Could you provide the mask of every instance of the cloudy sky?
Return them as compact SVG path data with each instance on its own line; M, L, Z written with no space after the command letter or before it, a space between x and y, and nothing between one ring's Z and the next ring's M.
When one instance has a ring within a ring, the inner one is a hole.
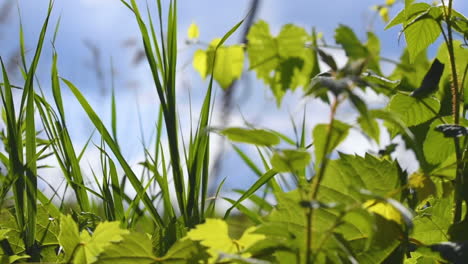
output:
M146 63L135 63L136 51L141 47L137 25L131 13L119 0L77 0L73 1L57 0L51 20L50 33L45 44L38 75L45 92L49 94L48 87L52 49L51 44L54 23L61 17L60 27L55 48L59 55L59 73L79 87L102 118L108 123L110 115L111 59L115 69L115 85L117 93L119 137L125 156L135 164L142 159L141 141L149 142L157 114L157 98ZM340 24L350 25L361 39L365 41L366 31L373 30L381 39L383 56L397 60L405 42L397 40L399 28L383 31L384 24L370 7L386 2L382 0L314 0L263 0L256 18L268 21L274 34L285 24L290 23L305 27L309 32L312 27L323 33L328 43L333 43L334 29ZM207 85L194 71L191 65L191 56L197 47L185 45L187 27L194 21L200 28L200 39L205 43L221 36L247 14L250 0L225 1L203 0L179 0L179 74L178 78L179 108L183 132L189 128L189 91L192 98L192 110L195 114L200 107L200 102ZM242 80L235 95L236 105L231 117L231 125L242 125L243 119L262 127L274 129L292 135L293 130L289 120L292 115L298 122L306 104L309 132L316 123L327 121L327 106L317 101L303 101L300 92L286 95L281 109L277 109L269 91L262 83L256 82L254 76L247 74ZM5 0L14 2L9 16L5 19L0 18L0 57L8 57L18 49L18 10L21 15L25 34L27 50L33 51L38 34L47 10L47 1L20 1L18 9L15 0ZM255 181L254 177L229 148L229 143L217 137L213 146L215 154L223 143L227 148L221 178L227 177L228 188L243 187ZM66 108L73 137L78 147L82 146L92 130L92 126L72 96L65 91ZM376 150L379 146L369 142L357 132L353 132L350 139L339 147L341 151L361 154L368 149ZM82 166L97 166L97 150L91 148ZM339 119L352 122L355 115L345 107L339 114ZM467 14L468 6L462 4L463 0L455 0L455 7ZM347 60L342 53L335 52L338 62L342 64ZM236 43L241 36L235 33L227 43ZM376 105L383 102L381 97L370 95ZM103 70L103 80L97 78L96 69ZM214 125L219 123L220 114L215 110ZM401 8L401 4L391 10L391 17ZM382 135L382 143L388 143L388 136ZM391 65L382 65L384 69L390 70ZM218 98L222 93L221 89L217 89ZM250 147L242 146L247 151L251 151Z

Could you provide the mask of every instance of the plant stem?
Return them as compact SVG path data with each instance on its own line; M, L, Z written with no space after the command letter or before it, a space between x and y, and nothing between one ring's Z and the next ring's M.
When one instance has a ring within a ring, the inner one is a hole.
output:
M323 178L329 160L327 156L329 147L331 143L332 134L334 127L334 121L339 102L338 98L336 97L331 106L329 131L328 131L324 148L323 155L322 163L319 169L318 173L312 180L311 188L310 201L313 202L316 198L318 194L320 184ZM312 226L313 210L314 210L313 206L310 206L306 214L307 220L307 224L306 255L306 263L310 263L312 256L311 247L312 249Z
M448 0L448 6L445 5L445 1L441 0L445 11L445 21L447 25L447 33L445 39L449 56L451 68L452 80L451 86L452 98L452 114L454 123L458 125L460 121L460 117L459 94L460 93L456 65L453 42L452 21L451 22L453 0ZM453 223L457 223L461 220L462 208L462 200L460 197L460 191L462 187L463 183L462 157L461 152L459 138L454 138L455 150L456 152L457 166L455 184L455 209L454 214Z

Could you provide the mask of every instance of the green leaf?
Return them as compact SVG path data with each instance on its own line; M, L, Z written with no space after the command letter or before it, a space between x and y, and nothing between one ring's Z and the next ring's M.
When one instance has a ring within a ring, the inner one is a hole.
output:
M211 259L216 259L220 251L224 252L231 253L237 252L237 249L232 240L228 234L228 228L227 224L223 220L217 219L207 219L205 223L195 226L197 227L188 232L187 237L192 240L196 241L200 241L202 245L208 248L208 252L211 256Z
M440 35L441 34L441 30L437 21L431 16L424 16L414 19L416 20L411 21L405 25L405 37L407 44L409 52L410 58L410 62L414 62L415 58L430 45L435 42ZM438 8L432 7L427 13L436 12L441 12Z
M264 238L264 235L254 234L255 229L253 228L247 229L239 240L234 240L229 237L228 230L228 226L225 221L218 219L207 219L205 223L198 225L187 234L187 238L196 241L200 241L200 244L208 248L208 252L211 256L210 259L214 260L218 258L220 252L227 253L239 253L256 242Z
M119 242L123 240L123 235L128 234L129 230L120 229L120 222L103 222L98 225L91 236L89 234L86 230L79 234L78 230L78 226L74 221L72 217L68 215L69 216L61 216L60 233L58 239L66 254L68 260L73 259L73 263L80 264L86 264L95 263L99 255L104 252L105 248L113 243Z
M446 241L450 241L447 233L453 219L452 205L453 201L451 197L440 199L435 199L431 201L429 206L419 212L417 216L413 219L414 225L414 229L411 237L427 245L441 242Z
M467 77L468 71L468 49L464 48L462 42L458 41L453 42L454 55L456 59L455 62L455 66L460 82L464 77L464 83L461 83L461 89L463 89L464 101L465 105L468 105L468 75ZM438 50L437 57L440 61L446 65L450 65L450 61L449 54L447 47L445 43L443 43ZM451 70L446 70L443 75L442 79L451 80Z
M423 150L426 161L434 165L437 165L442 163L451 157L451 155L455 153L455 147L453 138L444 137L444 134L437 131L434 129L438 126L444 123L438 119L433 121L430 126L423 144ZM452 117L444 117L444 119L451 123Z
M119 242L123 240L123 235L130 233L128 230L120 229L120 222L101 222L96 228L91 236L86 232L88 231L83 231L80 236L81 241L80 243L80 247L76 253L74 260L74 263L79 264L87 264L94 263L99 255L104 252L105 248L113 243Z
M306 47L307 42L310 41L310 37L304 29L293 25L284 25L277 37L272 36L270 32L269 25L263 21L259 21L252 26L247 36L248 41L247 50L250 63L250 68L256 72L258 78L263 80L269 86L277 100L277 103L280 104L282 97L288 89L293 90L298 87L306 87L310 81L311 73L316 71L318 65L313 61L316 59L315 52Z
M370 117L367 118L367 117L360 115L357 120L360 126L363 131L364 132L377 143L379 144L380 140L380 128L378 122L374 119Z
M330 132L330 124L317 124L313 130L314 147L316 167L320 166L325 156L331 153L347 136L351 127L351 126L347 124L337 120L333 120L332 126L334 127ZM327 144L327 140L330 142ZM328 139L326 138L331 137Z
M277 44L275 39L270 33L269 25L264 20L260 20L251 27L247 37L248 40L248 44L247 48L250 65L250 69L254 69L256 71L258 79L262 79L268 82L269 78L271 72L275 70L278 65L279 55L277 49Z
M248 129L236 127L228 128L219 132L225 136L232 141L245 143L257 145L262 146L269 146L276 145L280 143L280 138L274 133L267 130L259 129Z
M193 66L200 74L204 80L213 70L214 78L224 90L226 89L231 85L233 81L239 79L242 73L244 61L244 54L242 45L221 46L216 49L221 39L215 39L210 44L207 50L197 50L194 55L193 62ZM214 54L216 51L216 59L214 63L214 70L213 67Z
M385 30L386 30L394 26L405 23L407 20L423 12L427 11L427 10L432 7L428 4L426 3L416 3L408 6L397 14L388 24L385 28Z
M279 172L294 172L302 170L307 167L310 162L311 158L310 154L306 150L288 149L283 149L285 150L276 151L271 159L271 163L273 167L273 169Z
M398 94L393 96L388 104L387 109L394 114L401 120L409 127L417 125L425 122L436 116L440 109L440 102L436 99L432 97L421 99L414 98L410 96L402 94Z
M340 153L340 158L336 160L331 161L328 166L324 177L321 184L321 190L328 190L321 194L319 192L319 196L323 202L330 202L338 200L343 203L352 203L360 200L362 196L358 191L362 189L367 190L376 195L383 197L387 196L394 191L398 189L401 185L398 167L395 162L385 159L381 159L368 154L363 157L353 155L349 155ZM337 196L332 197L327 197L332 189Z
M129 263L136 264L147 264L154 263L159 259L154 256L152 249L152 243L150 238L145 234L135 232L131 232L133 233L123 235L121 241L117 243L112 243L107 246L98 257L98 260L93 263L100 264L125 264Z
M342 45L344 49L347 56L352 59L367 58L369 52L365 46L361 43L350 27L344 25L340 25L335 31L335 37L336 43Z
M67 261L72 258L75 251L79 245L80 241L80 237L78 229L78 226L70 215L62 215L60 222L60 232L58 238L60 244L65 252Z

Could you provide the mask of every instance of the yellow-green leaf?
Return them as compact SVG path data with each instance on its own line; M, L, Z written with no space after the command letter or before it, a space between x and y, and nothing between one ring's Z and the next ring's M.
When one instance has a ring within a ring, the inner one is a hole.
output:
M195 23L191 23L191 24L188 29L187 35L189 40L199 39L199 28Z
M200 76L204 79L208 76L209 71L208 62L208 56L206 51L201 50L197 50L194 55L194 57L192 63L194 68L199 72Z
M276 151L271 160L271 163L274 169L279 172L293 172L301 170L305 168L310 163L311 157L309 153L305 150L289 149L284 149L286 150Z

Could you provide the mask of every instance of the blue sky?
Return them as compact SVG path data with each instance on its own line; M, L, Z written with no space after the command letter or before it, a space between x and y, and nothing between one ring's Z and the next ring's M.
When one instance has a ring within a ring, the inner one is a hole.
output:
M157 98L146 63L134 64L135 50L140 46L137 25L129 10L116 0L83 0L65 1L57 0L51 20L50 33L59 16L61 21L56 47L59 57L59 74L70 80L81 89L101 117L108 122L110 115L110 61L112 57L116 69L115 82L117 91L120 140L126 157L135 163L142 160L141 140L149 141L157 113ZM366 30L373 29L381 39L383 56L397 60L405 42L397 40L399 28L383 31L384 23L372 12L371 5L384 4L385 0L333 0L321 1L299 0L288 1L280 0L263 0L256 18L266 20L275 34L283 25L289 23L297 24L309 30L313 27L322 32L329 43L333 43L334 29L341 23L352 27L360 39L365 40ZM250 1L179 0L179 33L180 47L178 89L182 130L186 132L189 126L188 113L189 108L188 99L190 90L193 102L192 110L195 114L200 106L201 97L207 86L190 66L191 56L197 47L187 47L184 43L187 27L194 21L200 28L200 39L205 43L221 36L247 14ZM327 121L327 107L319 102L302 100L300 92L286 96L281 109L276 108L274 100L266 87L251 75L245 75L236 94L238 108L232 112L232 125L242 125L242 116L252 123L289 134L293 131L289 121L290 114L298 120L304 108L307 103L309 131L316 123ZM20 1L19 8L23 21L27 50L33 50L47 7L47 1ZM227 188L244 187L256 179L229 148L229 143L215 136L214 151L223 143L228 147L221 177L227 177ZM77 146L82 146L92 130L91 125L71 95L64 92L70 127ZM18 22L15 3L9 22L0 27L1 56L7 56L16 49L18 42ZM339 147L341 151L362 154L367 148L378 149L377 145L370 143L357 132L353 132L350 139ZM53 34L49 34L45 45L38 75L46 94L48 88L51 52L50 40ZM106 93L102 92L101 85L89 65L93 65L92 54L85 44L85 40L98 48L101 56L100 67L104 70ZM97 150L90 149L84 166L97 166ZM345 108L340 113L340 119L352 122L356 115ZM455 0L455 7L463 13L468 13L468 6L462 4L463 0ZM342 65L346 59L342 53L336 52L337 59ZM236 33L227 43L236 43L240 37ZM250 98L244 99L242 88L249 89ZM215 109L214 126L219 122L219 113ZM383 103L382 98L371 96L376 104ZM138 120L138 111L141 115L143 139ZM391 17L401 8L401 4L391 11ZM48 173L52 181L57 173ZM241 146L254 154L249 147ZM217 96L223 92L218 88ZM383 137L384 143L389 141Z

